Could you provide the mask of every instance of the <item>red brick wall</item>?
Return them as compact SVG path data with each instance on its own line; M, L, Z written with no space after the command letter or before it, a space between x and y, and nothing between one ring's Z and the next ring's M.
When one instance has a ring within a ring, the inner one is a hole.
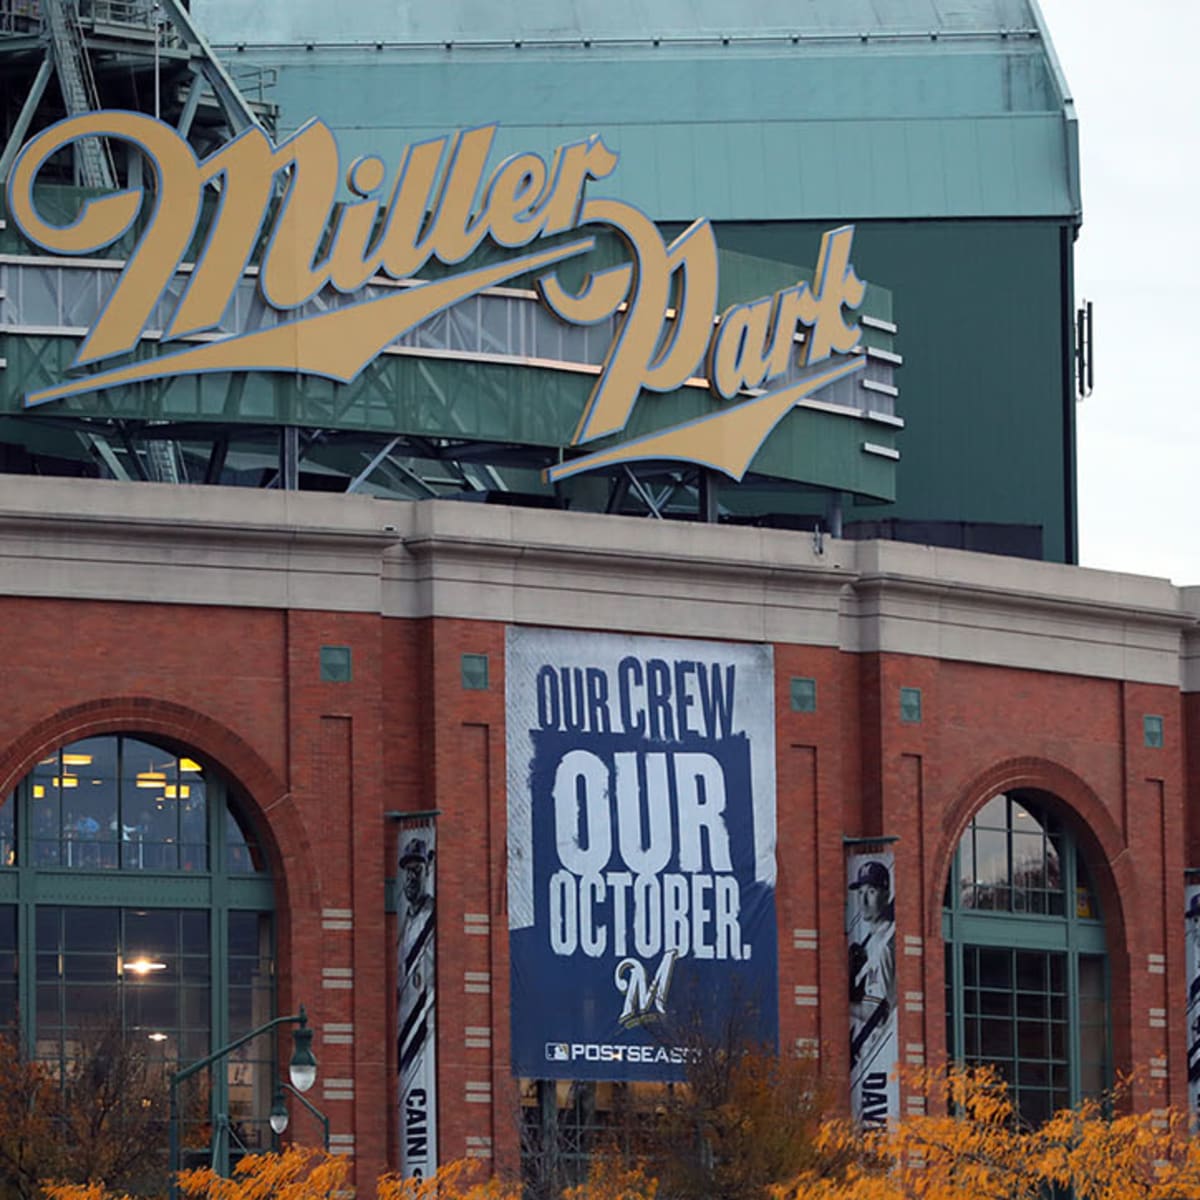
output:
M354 1100L315 1100L331 1117L335 1132L355 1132L358 1184L367 1195L374 1176L395 1160L395 919L384 915L384 879L395 874L397 833L386 812L438 808L439 1123L442 1158L463 1155L469 1137L490 1137L498 1164L515 1164L517 1095L510 1075L505 880L504 629L500 624L452 620L383 620L371 615L0 598L0 660L6 664L0 723L0 788L9 789L48 748L90 733L123 729L179 739L219 765L245 789L266 831L280 883L280 1008L306 1002L315 1024L353 1023L352 1045L318 1043L322 1079L353 1078ZM1116 1066L1144 1068L1133 1096L1138 1105L1186 1102L1185 1048L1178 1015L1183 989L1182 868L1200 861L1200 829L1184 815L1200 803L1198 771L1185 789L1184 744L1200 745L1200 700L1167 688L909 657L784 645L776 648L781 1040L820 1039L831 1079L846 1073L843 836L897 836L898 991L922 995L901 1005L900 1046L920 1043L932 1062L944 1051L940 899L954 845L976 806L1005 786L1036 786L1059 795L1080 836L1109 925ZM318 653L323 643L351 646L354 678L348 683L321 682ZM461 684L461 654L488 654L491 687L469 692ZM791 712L788 681L795 675L817 679L817 712ZM922 689L923 721L900 722L899 687ZM1165 748L1143 746L1142 716L1164 716ZM354 909L353 930L324 930L321 909ZM351 967L353 987L324 987L322 971ZM491 1048L465 1046L467 1026L490 1027ZM463 914L488 914L491 937L465 930ZM1170 1060L1166 1086L1143 1071L1160 1053ZM491 1082L492 1103L467 1101L467 1083ZM819 1006L794 1004L795 986L818 986ZM794 948L794 930L818 930L817 950ZM466 973L490 978L490 992L465 991ZM1166 955L1165 975L1147 971L1147 954ZM1150 1026L1151 1008L1175 1017L1166 1030Z

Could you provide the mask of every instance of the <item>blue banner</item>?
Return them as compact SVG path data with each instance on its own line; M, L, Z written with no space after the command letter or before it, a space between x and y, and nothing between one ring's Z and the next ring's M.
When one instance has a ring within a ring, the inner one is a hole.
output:
M777 1046L777 959L775 909L774 683L771 647L510 628L507 640L508 864L513 1070L526 1078L677 1080L685 1077L687 1046L696 1044L698 1027L734 1031L743 1041Z

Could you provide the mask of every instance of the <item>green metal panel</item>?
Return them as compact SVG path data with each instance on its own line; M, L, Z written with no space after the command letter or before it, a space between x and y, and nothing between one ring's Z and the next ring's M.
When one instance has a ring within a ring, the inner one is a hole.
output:
M1072 300L1062 268L1062 222L1053 221L903 222L859 222L855 240L855 264L863 278L886 280L894 298L898 350L905 358L896 378L901 390L898 408L907 425L898 442L903 456L897 467L897 503L887 506L860 506L847 510L847 519L950 520L1043 526L1044 558L1066 562L1074 558L1071 463L1062 450L1073 434L1065 425L1073 406L1063 345L1069 345ZM811 245L823 226L791 222L767 224L726 224L717 231L722 244L752 254L772 253L784 259Z
M354 382L345 386L323 378L283 373L249 373L236 389L228 373L172 376L151 385L139 384L73 397L27 412L23 408L24 394L69 379L78 339L58 334L0 334L0 353L9 363L0 380L0 419L12 441L30 448L52 446L64 457L84 457L80 440L54 423L63 416L90 416L134 420L298 425L332 430L439 437L450 436L555 450L569 444L595 380L594 375L523 365L384 355L371 362ZM821 485L882 500L894 499L895 460L863 452L864 441L895 449L895 428L812 410L794 409L768 438L749 470L787 481ZM812 277L811 270L755 254L720 251L718 308L764 296ZM594 450L733 406L715 398L704 388L686 387L667 394L643 393L620 437L588 444ZM585 261L590 268L627 261L627 253L614 236L602 232L596 251ZM885 321L891 318L893 305L890 291L869 282L862 312ZM567 263L560 275L567 287L576 288L585 275L585 262ZM79 202L80 195L47 188L53 212ZM471 266L503 258L507 252L489 244L472 257ZM159 354L158 342L140 342L129 361L149 360ZM891 350L892 334L868 328L866 344ZM802 246L796 243L797 259L816 257L820 232ZM434 277L447 271L432 263L422 276ZM517 278L515 286L532 286L532 280Z
M405 144L454 128L499 121L501 153L527 148L548 154L558 142L598 132L623 156L617 177L603 182L606 192L642 206L658 219L765 219L1078 214L1078 170L1073 111L1040 15L1028 0L958 0L950 6L931 0L812 0L800 8L786 0L733 4L720 0L534 0L514 10L467 0L432 5L363 3L338 10L316 0L276 0L251 6L232 0L197 0L195 12L230 62L278 76L271 93L285 133L318 115L340 134L348 155L377 151L394 162Z
M448 39L491 39L511 44L513 39L635 38L640 36L753 35L799 29L822 34L945 33L1022 28L1032 22L1026 0L956 0L952 5L932 0L807 0L801 8L791 0L757 0L754 4L724 0L528 0L514 8L481 0L442 0L437 5L420 0L364 0L339 8L321 0L263 0L251 6L242 0L192 0L190 10L211 38L248 40L358 42L383 37L390 40L443 42Z
M146 872L112 871L106 874L69 870L42 870L36 873L36 899L38 903L69 905L94 905L147 908L207 907L212 901L212 885L207 877L183 877L176 873L165 876Z
M543 60L413 62L410 52L247 50L245 59L276 72L281 133L318 116L336 132L344 158L378 152L390 165L398 162L404 146L461 127L499 121L498 157L524 149L549 155L557 145L598 133L621 157L615 174L593 186L593 192L627 200L661 220L764 220L806 218L1067 215L1077 211L1069 184L1067 140L1037 42L990 52L801 58L794 54L658 60L630 56L583 60L574 54Z

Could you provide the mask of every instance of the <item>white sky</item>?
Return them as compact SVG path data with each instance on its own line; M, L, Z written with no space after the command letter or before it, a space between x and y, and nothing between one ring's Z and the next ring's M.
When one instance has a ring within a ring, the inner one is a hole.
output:
M1076 299L1095 302L1095 392L1077 405L1081 558L1083 565L1172 578L1178 584L1200 584L1200 397L1191 389L1200 370L1194 278L1200 265L1200 60L1200 0L1039 0L1075 103L1080 124L1084 224L1076 248Z

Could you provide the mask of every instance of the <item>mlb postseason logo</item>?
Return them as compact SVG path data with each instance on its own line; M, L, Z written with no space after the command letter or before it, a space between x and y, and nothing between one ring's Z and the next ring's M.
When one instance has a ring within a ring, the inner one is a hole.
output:
M676 1079L684 1077L688 1052L707 1021L715 1026L735 1012L746 1040L773 1043L777 1039L773 689L771 648L509 628L506 661L509 788L509 895L514 1071L537 1078Z

